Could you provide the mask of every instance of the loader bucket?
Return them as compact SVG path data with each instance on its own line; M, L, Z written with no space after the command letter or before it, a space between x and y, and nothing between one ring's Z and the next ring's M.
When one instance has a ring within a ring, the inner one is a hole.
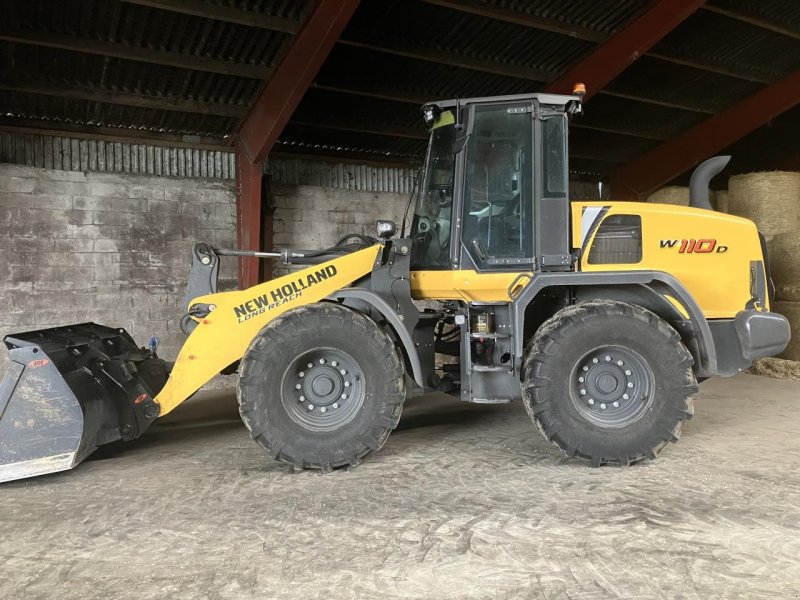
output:
M78 464L100 445L119 440L129 440L138 437L158 415L159 407L153 400L168 378L168 365L150 351L138 348L132 338L123 330L90 323L80 324L9 335L3 339L9 351L10 366L0 386L0 483L70 469Z

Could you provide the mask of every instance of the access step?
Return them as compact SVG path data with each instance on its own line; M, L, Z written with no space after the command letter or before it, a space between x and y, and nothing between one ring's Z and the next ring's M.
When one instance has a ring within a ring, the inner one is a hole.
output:
M499 339L510 338L510 334L502 333L474 333L474 332L469 335L473 339L488 339L495 340Z
M511 366L496 366L476 365L472 365L472 371L477 372L502 372L511 373L512 371Z
M482 404L506 404L511 402L511 399L507 398L472 398L471 403Z

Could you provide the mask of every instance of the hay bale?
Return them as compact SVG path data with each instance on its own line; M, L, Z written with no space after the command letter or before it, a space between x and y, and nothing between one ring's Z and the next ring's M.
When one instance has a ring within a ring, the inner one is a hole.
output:
M750 370L753 374L780 379L787 379L800 380L800 362L775 358L766 358L756 360Z
M728 190L719 190L714 193L715 201L714 205L716 212L729 213L729 194Z
M690 200L689 188L681 186L667 186L656 191L649 196L646 201L649 203L657 203L682 206L689 206ZM713 207L715 201L715 192L711 189L708 194Z
M788 346L784 352L777 357L789 360L800 361L800 302L777 301L773 303L773 310L778 313L784 315L789 321L792 331L792 336Z
M797 230L800 226L800 172L773 171L738 175L730 178L728 198L730 213L747 218L755 222L761 232L768 236Z
M782 287L800 287L800 232L796 232L778 234L767 242L767 250L772 278L777 288Z
M647 198L647 203L657 203L674 205L687 206L689 205L689 188L680 186L667 186L656 191Z

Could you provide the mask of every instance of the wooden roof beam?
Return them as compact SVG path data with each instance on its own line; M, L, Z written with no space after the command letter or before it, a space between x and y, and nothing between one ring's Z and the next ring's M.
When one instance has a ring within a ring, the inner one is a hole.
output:
M291 119L290 124L312 128L329 129L359 133L420 140L426 140L428 136L427 132L423 129L417 130L409 128L379 126L371 124L355 124L339 121L331 123L313 122Z
M296 33L302 25L300 21L237 8L230 6L194 0L122 0L126 3L149 7L172 12L207 18L215 20L291 34Z
M408 47L402 50L377 44L357 42L349 40L340 40L341 44L368 49L373 51L402 56L418 60L473 70L479 72L501 75L543 83L555 80L559 76L555 72L532 69L510 65L505 65L492 61L482 61L473 59L469 57L448 53L419 50ZM655 99L629 94L601 90L597 93L665 107L706 114L714 114L714 111L704 108ZM374 97L380 97L388 95L379 91ZM437 98L427 97L422 102L431 101ZM369 92L354 92L370 96ZM318 85L319 89L326 89L325 85ZM328 85L327 89L336 89Z
M710 12L736 20L782 35L789 37L796 40L800 40L800 31L789 29L762 19L739 13L708 4L703 8Z
M483 17L507 22L537 30L547 31L594 43L603 44L649 14L658 14L663 20L652 19L652 25L656 30L669 24L672 19L679 18L686 2L682 0L675 2L655 2L643 13L628 25L610 36L596 30L575 26L552 19L541 18L518 11L488 4L474 0L423 0L427 3ZM775 81L759 73L737 71L718 65L713 65L694 60L667 55L656 52L648 52L647 56L658 60L747 81L769 84ZM706 5L708 10L769 28L769 24L745 17ZM787 30L778 30L774 26L771 30L788 35L799 35Z
M435 100L432 97L419 95L414 93L397 93L387 90L382 92L377 90L373 91L369 91L316 84L312 87L319 90L389 101L409 104L420 107L428 101ZM648 139L662 141L667 138L638 132L616 129L618 128L595 126L575 121L570 124L572 128L592 130L615 134L624 135L644 139ZM405 136L398 134L399 137L415 137L413 136ZM427 134L422 136L427 138Z
M713 65L695 60L671 56L653 52L648 52L647 57L703 71L736 79L768 85L775 82L773 79L762 74L749 71L739 71L731 69L718 65Z
M239 63L193 55L181 54L163 50L129 46L125 44L69 35L22 30L16 31L0 26L0 40L10 42L92 54L186 69L257 79L268 79L274 70L270 67Z
M363 41L347 39L341 39L338 44L390 54L397 56L441 64L456 67L465 68L493 74L541 82L550 81L554 76L553 72L544 70L501 63L496 61L478 59L453 53L427 49L413 48L412 46L385 41Z
M149 109L183 112L194 114L213 115L241 119L247 113L247 106L198 101L180 98L140 94L93 88L37 83L11 83L0 80L0 90L27 94L48 96L73 99Z
M506 22L526 27L568 36L576 39L598 43L605 41L607 37L603 32L579 26L572 25L552 19L547 19L526 13L474 0L423 0L429 4L451 9L483 17Z

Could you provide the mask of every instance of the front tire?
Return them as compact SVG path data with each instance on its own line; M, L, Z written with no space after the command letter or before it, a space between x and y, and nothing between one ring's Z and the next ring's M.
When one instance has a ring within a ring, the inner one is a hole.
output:
M299 468L326 470L357 464L370 452L381 448L399 420L405 395L405 377L402 361L392 340L374 321L358 312L334 303L323 302L294 309L275 319L255 337L242 360L237 391L241 417L254 439L274 457Z
M569 456L590 460L594 466L609 463L628 465L647 457L654 458L667 443L678 441L683 422L693 416L692 395L699 390L692 369L693 359L675 330L653 313L641 307L620 302L592 301L564 308L541 326L529 345L524 366L524 403L529 414L544 435Z

